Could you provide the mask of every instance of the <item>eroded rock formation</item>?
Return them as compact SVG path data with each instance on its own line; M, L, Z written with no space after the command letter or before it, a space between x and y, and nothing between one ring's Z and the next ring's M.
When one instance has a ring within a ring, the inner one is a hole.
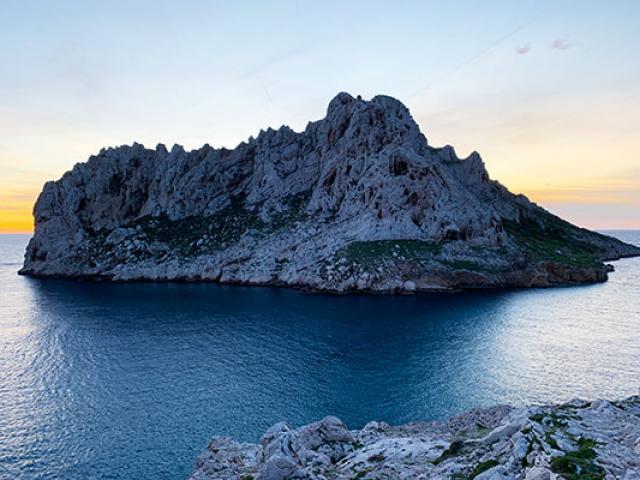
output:
M452 147L431 148L403 103L382 95L366 101L341 92L330 102L326 117L310 124L300 134L287 127L266 131L231 150L206 146L189 152L176 145L169 151L162 144L151 150L138 144L106 149L75 167L56 182L47 182L34 208L35 232L26 252L22 274L119 280L199 280L232 283L288 285L337 292L358 290L384 292L503 286L548 286L561 283L598 282L608 278L603 260L639 254L640 249L602 235L580 229L554 216L490 179L478 153L459 160Z

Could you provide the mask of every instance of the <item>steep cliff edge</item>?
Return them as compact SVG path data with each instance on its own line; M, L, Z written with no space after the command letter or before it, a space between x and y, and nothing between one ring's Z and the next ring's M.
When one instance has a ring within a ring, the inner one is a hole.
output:
M327 291L411 291L473 287L534 286L603 281L608 277L603 261L640 254L639 248L569 224L490 179L478 153L459 160L452 147L432 148L403 104L391 97L377 96L369 102L342 92L331 101L325 118L309 124L300 134L285 126L277 130L270 129L231 150L206 146L189 152L176 145L169 152L162 144L151 150L138 144L106 149L73 168L58 181L46 183L34 207L35 233L27 248L22 274L116 280L199 280L232 283L288 285Z

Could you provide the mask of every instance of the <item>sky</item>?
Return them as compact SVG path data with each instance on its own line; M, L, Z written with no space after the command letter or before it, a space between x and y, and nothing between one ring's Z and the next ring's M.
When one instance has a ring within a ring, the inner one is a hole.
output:
M0 1L0 232L32 231L32 206L45 181L53 180L104 147L138 142L153 148L158 143L196 148L205 143L231 148L263 128L284 125L302 131L308 121L323 118L328 103L340 90L369 99L379 93L394 96L407 105L432 146L453 145L461 158L476 149L482 156L492 178L578 225L599 229L640 227L640 1L582 1L355 1L345 2L289 0L268 2L164 1Z

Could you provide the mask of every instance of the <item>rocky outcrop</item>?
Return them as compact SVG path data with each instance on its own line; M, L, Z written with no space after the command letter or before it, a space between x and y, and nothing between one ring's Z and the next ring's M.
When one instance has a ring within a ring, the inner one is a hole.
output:
M590 402L575 400L565 404L516 408L505 406L474 410L444 422L414 423L396 427L380 422L371 422L360 430L350 430L336 417L328 417L318 422L296 429L282 423L273 426L261 439L259 444L239 443L229 438L219 437L212 440L206 450L198 459L190 480L273 480L299 479L320 480L429 479L526 480L581 479L586 480L613 479L640 480L640 396L616 402L601 400Z
M310 124L300 134L285 126L277 130L270 129L231 150L206 146L189 152L176 145L169 151L162 144L151 150L138 144L106 149L44 187L34 208L35 232L26 252L22 274L118 280L195 280L235 283L301 286L324 291L407 292L472 287L533 286L604 281L608 274L602 261L640 254L640 249L566 223L490 179L477 152L460 160L452 147L435 148L429 145L403 103L381 95L367 101L341 93L330 102L326 117Z

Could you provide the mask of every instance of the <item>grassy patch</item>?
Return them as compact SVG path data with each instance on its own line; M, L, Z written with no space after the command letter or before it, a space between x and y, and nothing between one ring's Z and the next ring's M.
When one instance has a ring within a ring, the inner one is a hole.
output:
M498 463L495 459L491 459L480 463L476 465L470 473L468 478L472 479L484 472L498 465Z
M167 216L154 217L148 216L135 223L140 226L151 241L157 241L167 244L173 252L177 252L183 256L188 256L197 253L198 249L194 244L206 234L209 238L207 244L208 250L217 250L231 243L235 243L247 229L260 227L262 223L256 213L245 209L241 198L233 198L229 206L210 216L194 216L172 221Z
M567 417L557 415L555 412L551 412L549 416L553 425L558 428L567 427L568 423L565 418Z
M561 450L556 440L552 437L552 433L548 432L546 432L545 436L545 440L547 444L551 447L556 450Z
M342 252L347 261L367 265L378 263L386 259L398 258L403 257L408 260L420 260L429 259L441 252L442 247L441 243L421 241L419 240L376 240L374 241L356 241L351 243L344 248Z
M578 441L578 445L580 449L589 450L593 450L597 444L595 440L583 437L581 437Z
M221 249L238 242L241 236L248 230L253 230L258 235L273 233L295 222L306 218L305 207L310 197L310 192L304 192L288 197L284 202L285 210L274 215L269 222L265 222L260 219L256 211L245 209L243 197L234 197L228 206L212 215L204 216L194 216L172 221L166 216L154 217L148 216L138 220L131 226L140 226L150 241L157 241L167 244L172 252L176 252L183 256L194 255L201 252L214 251ZM204 237L200 245L195 244Z
M464 442L458 440L454 440L450 445L437 459L432 462L433 464L437 465L450 458L457 456L462 450L464 446Z
M503 220L504 228L518 244L528 252L529 256L535 260L546 260L577 267L591 267L599 265L597 257L598 249L591 244L577 240L571 230L578 230L566 222L549 220L545 218L540 220L524 219L518 223L513 221Z
M370 472L373 470L371 467L368 467L356 473L351 479L352 480L358 480L364 477Z
M554 473L560 474L568 480L602 480L605 476L605 472L603 468L593 462L597 455L594 449L596 443L593 439L581 438L578 441L578 450L574 452L569 452L562 456L553 458L550 463L551 469Z
M286 209L282 212L273 215L269 223L269 227L274 231L281 229L297 221L301 221L308 218L305 208L309 201L311 196L311 190L309 190L289 196L284 202Z

